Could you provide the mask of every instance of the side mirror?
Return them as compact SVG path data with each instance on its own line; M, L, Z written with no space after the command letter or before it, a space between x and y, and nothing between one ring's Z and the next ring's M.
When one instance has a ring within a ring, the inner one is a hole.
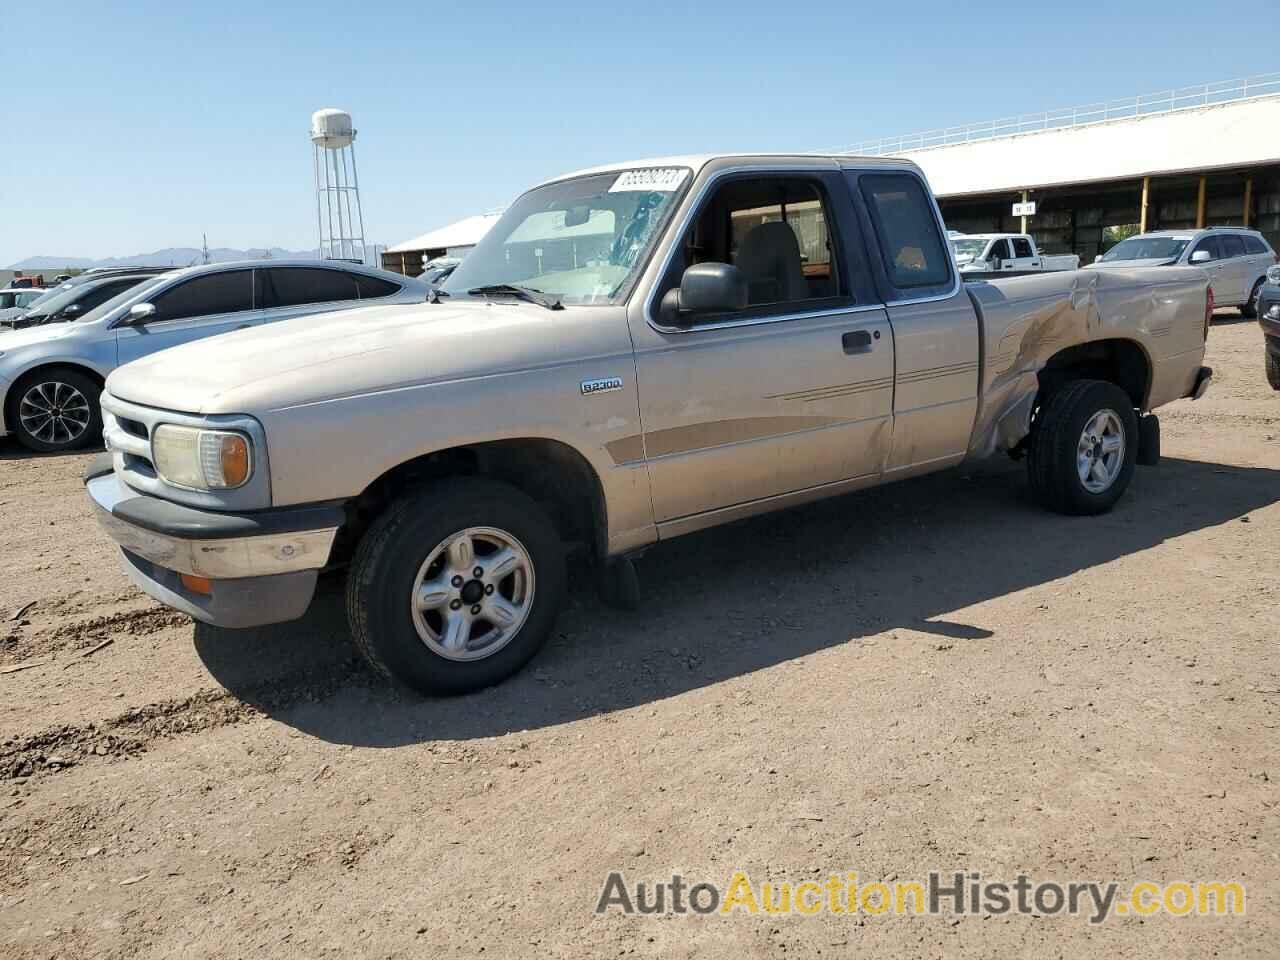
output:
M682 276L680 288L667 292L663 299L661 309L664 321L674 325L686 325L692 322L694 315L701 314L731 312L745 309L749 299L749 287L745 276L736 266L715 262L705 262L688 267Z
M1212 259L1211 253L1206 250L1196 250L1191 256L1190 261L1192 264L1196 264L1210 262Z
M1094 263L1099 263L1103 261L1103 254L1099 254L1094 256Z
M128 312L128 319L131 324L141 324L145 323L153 317L156 312L154 305L150 303L140 303L132 306Z
M62 311L63 315L68 317L76 315L83 311L82 304L74 303L69 305Z

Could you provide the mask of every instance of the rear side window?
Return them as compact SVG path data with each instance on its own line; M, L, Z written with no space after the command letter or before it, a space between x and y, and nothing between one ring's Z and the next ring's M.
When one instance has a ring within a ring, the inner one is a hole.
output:
M266 305L270 307L285 307L306 304L356 300L359 296L354 276L343 271L319 268L281 267L266 270L265 288Z
M252 270L235 270L194 277L168 289L150 301L157 311L149 322L156 322L252 310Z
M1023 238L1013 238L1012 241L1015 258L1030 258L1035 256L1029 241Z
M891 283L898 289L918 292L919 288L944 286L950 279L950 260L929 198L921 182L909 174L873 174L860 177L860 187L873 221L885 268Z
M1244 235L1243 238L1247 255L1256 255L1267 254L1270 252L1261 238L1251 235Z
M374 299L393 295L401 289L400 285L380 278L357 274L352 274L353 278L356 284L360 300Z
M1243 240L1241 236L1233 234L1225 234L1218 237L1221 251L1224 258L1231 258L1243 256L1245 252Z

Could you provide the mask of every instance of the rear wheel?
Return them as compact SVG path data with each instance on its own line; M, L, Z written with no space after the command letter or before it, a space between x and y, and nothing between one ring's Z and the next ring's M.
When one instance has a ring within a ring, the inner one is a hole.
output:
M1254 285L1247 301L1242 305L1240 309L1242 317L1255 320L1258 316L1258 306L1260 294L1264 281L1260 278Z
M400 498L372 525L357 551L348 578L347 612L355 644L376 671L426 694L460 694L490 686L508 678L532 658L548 637L562 601L565 582L564 550L557 532L540 506L516 488L482 478L460 478L429 486Z
M1122 495L1131 480L1137 457L1138 423L1130 397L1115 384L1094 380L1075 380L1064 385L1039 409L1028 449L1028 475L1032 491L1039 503L1056 512L1072 515L1091 515L1108 511Z
M7 420L17 438L23 445L36 452L56 452L78 449L93 443L101 436L102 424L99 404L101 389L96 382L86 375L71 369L50 369L22 378L11 390Z

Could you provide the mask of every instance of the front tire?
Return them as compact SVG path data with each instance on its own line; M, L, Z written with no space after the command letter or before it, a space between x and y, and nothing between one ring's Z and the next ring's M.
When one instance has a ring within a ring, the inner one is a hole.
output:
M1253 287L1248 299L1240 308L1241 316L1247 319L1257 319L1260 294L1263 284L1263 279L1259 279Z
M354 642L367 661L380 674L430 696L463 694L497 684L522 668L547 640L562 602L565 585L564 548L555 528L539 505L514 487L483 478L458 478L423 487L396 500L373 524L358 547L347 581L347 611Z
M1280 347L1274 353L1269 343L1265 349L1265 363L1267 380L1273 390L1280 390Z
M6 418L19 442L32 451L43 453L54 453L84 448L101 437L102 429L100 402L101 388L92 378L76 370L55 368L37 372L21 379L11 388Z
M1075 380L1064 385L1039 409L1028 450L1028 476L1033 495L1045 508L1068 515L1096 515L1110 510L1127 488L1135 467L1138 444L1138 420L1130 397L1114 383L1094 380Z

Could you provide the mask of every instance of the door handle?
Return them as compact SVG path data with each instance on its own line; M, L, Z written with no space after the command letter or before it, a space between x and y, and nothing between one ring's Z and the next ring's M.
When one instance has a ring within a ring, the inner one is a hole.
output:
M234 328L236 330L240 330L249 328L253 325L249 323L243 323Z
M856 330L847 332L842 335L842 346L845 353L850 354L866 352L872 348L872 333L866 330ZM876 337L880 336L877 331Z

